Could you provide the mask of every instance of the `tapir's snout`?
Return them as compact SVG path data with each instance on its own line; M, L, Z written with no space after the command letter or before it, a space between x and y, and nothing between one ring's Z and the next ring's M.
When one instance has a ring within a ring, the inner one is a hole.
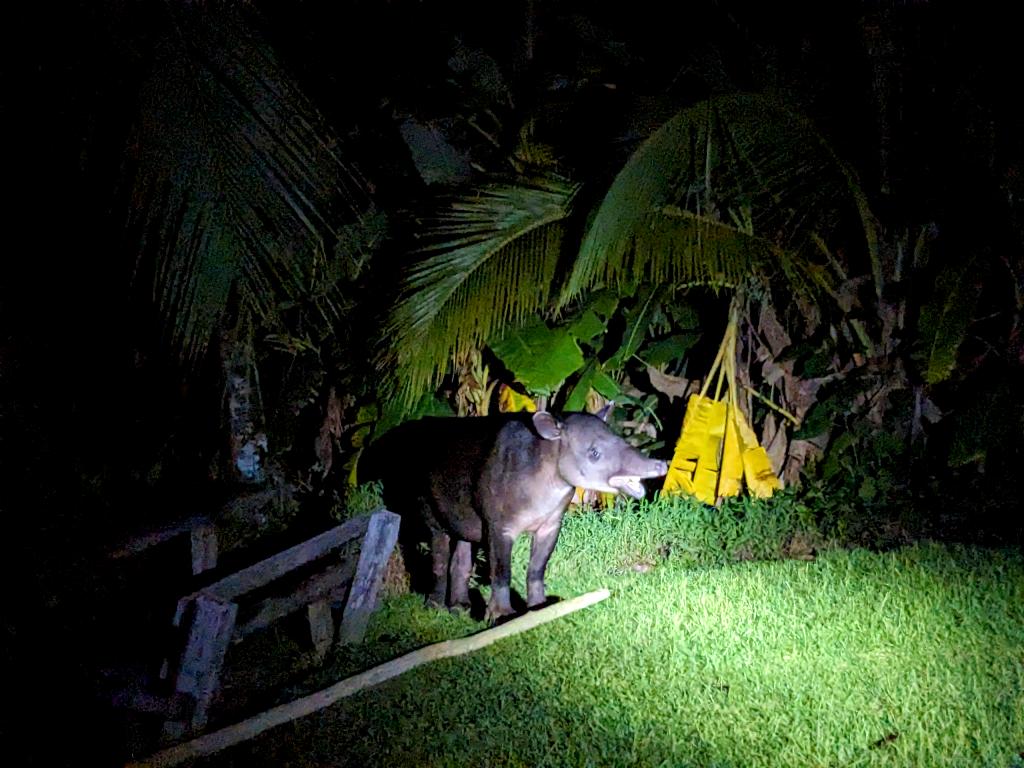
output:
M641 480L663 476L668 472L668 464L664 461L644 458L642 462L631 467L627 473L617 474L608 479L609 485L621 492L638 499L642 499L645 495L645 489Z
M653 478L663 476L667 474L669 466L666 461L647 458L641 455L639 460L635 460L626 462L623 468L624 471L643 479Z

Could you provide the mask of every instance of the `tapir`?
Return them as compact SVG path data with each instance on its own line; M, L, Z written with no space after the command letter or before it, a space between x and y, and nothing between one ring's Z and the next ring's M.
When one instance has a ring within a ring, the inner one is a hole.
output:
M485 616L490 623L513 612L510 590L511 557L514 541L523 533L533 534L527 577L527 608L545 603L545 570L558 538L564 513L576 488L644 497L643 479L665 475L667 463L647 457L616 434L597 416L574 412L559 418L545 411L485 417L428 418L403 424L385 435L386 450L377 452L377 469L369 475L382 479L386 506L403 515L403 528L411 515L429 528L433 583L428 600L437 605L468 607L473 543L481 543L488 554L491 592Z

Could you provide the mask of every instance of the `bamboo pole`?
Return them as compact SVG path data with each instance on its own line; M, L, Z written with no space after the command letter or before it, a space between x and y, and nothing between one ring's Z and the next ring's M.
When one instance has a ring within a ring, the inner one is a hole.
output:
M310 714L369 687L376 685L427 663L473 652L508 637L531 629L592 605L609 597L609 590L601 589L530 612L497 626L467 637L440 642L414 651L341 681L325 689L266 711L246 720L167 748L141 760L127 763L125 768L162 768L179 764L187 760L210 754L252 738L267 730Z

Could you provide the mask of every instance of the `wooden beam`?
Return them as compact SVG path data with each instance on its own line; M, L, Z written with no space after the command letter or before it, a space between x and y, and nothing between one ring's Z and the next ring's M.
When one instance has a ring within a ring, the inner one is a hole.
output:
M204 588L202 592L215 595L224 600L234 600L239 596L270 583L297 568L324 556L334 549L364 534L368 523L368 516L359 516L249 567L232 574Z
M187 732L197 732L205 726L209 707L216 690L225 655L234 630L238 607L236 603L201 594L195 601L195 612L186 646L176 678L169 716L163 727L163 738L169 741L180 737Z
M340 642L353 643L361 641L366 629L370 616L376 607L379 588L389 559L397 541L401 516L386 510L380 510L371 516L361 547L357 566L343 611L339 632Z
M218 556L218 543L215 526L209 521L201 521L190 529L190 536L192 567L192 574L195 576L216 567Z
M301 584L290 594L278 597L269 597L261 601L256 613L239 622L234 642L237 642L256 631L266 627L275 621L327 596L339 595L340 599L344 597L343 587L352 581L355 566L354 559L343 560L321 573L315 574Z
M180 626L186 609L200 594L209 594L226 601L234 601L246 593L267 585L295 569L320 558L365 533L370 516L364 515L350 520L255 564L227 576L199 590L179 599L173 621L173 626Z
M307 604L307 615L314 652L319 663L324 659L333 641L335 632L333 615L330 602L326 599Z
M376 601L384 569L397 540L400 517L382 508L375 513L353 519L249 567L228 576L178 601L174 624L181 627L192 609L188 636L175 683L175 689L163 731L164 743L204 729L229 642L236 641L305 606L315 652L322 659L335 635L330 601L342 601L347 591L340 634L348 643L361 639ZM249 594L311 563L318 570L299 584L279 585L260 600ZM349 542L362 537L358 558L336 552ZM240 601L246 603L245 620L238 622ZM171 664L165 660L160 677L167 676Z
M192 517L132 536L113 549L109 551L108 556L112 559L121 559L138 555L150 548L197 529L213 525L208 517L199 515Z

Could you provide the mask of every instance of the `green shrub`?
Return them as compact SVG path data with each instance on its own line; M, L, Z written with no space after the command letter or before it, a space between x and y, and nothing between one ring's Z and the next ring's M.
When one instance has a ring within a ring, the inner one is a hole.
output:
M807 557L821 540L813 523L813 515L793 491L784 491L767 500L744 496L726 500L720 507L712 507L687 496L675 495L640 501L619 499L612 508L604 510L578 509L570 512L573 524L565 526L559 545L560 556L567 557L578 551L581 557L615 560L620 568L642 570L667 559L679 561L682 565L711 566L742 560L768 560L789 557Z

